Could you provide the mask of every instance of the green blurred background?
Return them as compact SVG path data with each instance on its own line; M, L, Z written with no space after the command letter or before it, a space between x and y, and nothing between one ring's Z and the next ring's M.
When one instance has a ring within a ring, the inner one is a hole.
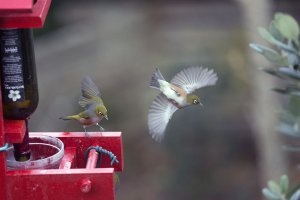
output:
M81 108L77 103L80 93L80 83L83 76L90 75L103 93L103 99L109 111L109 120L101 122L106 131L121 131L123 134L125 169L120 175L121 182L116 193L118 200L168 200L193 199L244 200L262 199L261 190L268 178L278 179L280 174L287 173L292 175L292 180L297 180L296 157L281 150L281 139L275 131L274 122L269 116L276 116L285 99L273 94L270 89L273 83L272 79L257 69L270 64L250 53L248 42L263 42L257 35L257 26L267 26L276 11L287 12L299 20L300 3L291 0L261 1L234 0L164 1L97 1L53 0L44 28L40 30L35 30L35 48L39 85L40 101L39 106L30 121L31 131L82 131L82 127L75 122L68 122L57 119L62 116L79 112ZM214 69L220 78L215 87L208 87L196 92L202 98L203 108L188 108L175 113L167 128L165 140L160 144L155 143L148 134L147 125L147 109L158 92L149 88L149 81L154 68L158 66L168 81L179 71L187 66L201 65ZM88 131L98 131L96 126ZM262 125L268 125L268 132Z

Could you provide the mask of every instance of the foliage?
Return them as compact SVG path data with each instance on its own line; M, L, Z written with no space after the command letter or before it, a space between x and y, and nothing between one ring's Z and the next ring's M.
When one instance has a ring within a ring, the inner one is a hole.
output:
M280 13L276 13L272 21L269 26L268 30L264 28L260 27L258 31L261 37L270 43L275 46L276 50L259 44L251 43L250 47L257 52L263 55L267 59L275 65L270 68L262 68L263 71L285 81L287 85L283 88L273 88L274 91L289 96L289 101L287 106L281 113L281 121L278 128L280 132L291 136L300 137L300 128L299 130L300 122L300 73L299 68L300 57L299 26L296 20L291 15Z
M272 200L288 200L286 199L294 200L298 200L300 197L300 189L299 189L294 192L293 192L291 196L289 194L289 180L287 176L286 175L282 175L278 184L277 182L271 180L271 181L268 182L268 187L264 188L262 191L262 192L267 199Z
M268 60L274 64L272 68L262 68L263 71L282 80L286 83L284 88L273 88L274 91L284 95L288 95L288 105L281 111L280 116L281 120L278 129L281 133L291 136L300 137L300 70L299 66L300 56L300 38L299 40L300 29L296 20L290 15L282 13L276 13L268 29L261 27L258 30L261 37L275 47L274 49L261 45L262 44L251 43L250 46L253 50L262 55ZM289 183L287 175L283 175L278 183L271 181L268 182L268 187L263 189L262 192L267 199L274 200L296 200L300 198L300 189L295 191L290 195L288 195L288 187Z

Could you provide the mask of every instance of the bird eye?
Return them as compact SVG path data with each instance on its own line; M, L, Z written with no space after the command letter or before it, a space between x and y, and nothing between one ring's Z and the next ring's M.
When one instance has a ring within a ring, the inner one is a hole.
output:
M103 115L103 113L101 112L99 112L99 115Z
M198 103L199 105L199 101L195 99L193 102L193 104L197 105Z

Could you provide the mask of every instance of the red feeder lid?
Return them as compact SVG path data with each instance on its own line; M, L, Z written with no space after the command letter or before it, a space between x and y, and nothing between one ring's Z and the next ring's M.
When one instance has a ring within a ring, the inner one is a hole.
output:
M0 11L19 11L23 12L26 11L31 11L33 7L33 0L0 0Z
M50 6L51 0L38 0L34 3L33 4L33 0L0 0L0 28L41 28L43 25Z

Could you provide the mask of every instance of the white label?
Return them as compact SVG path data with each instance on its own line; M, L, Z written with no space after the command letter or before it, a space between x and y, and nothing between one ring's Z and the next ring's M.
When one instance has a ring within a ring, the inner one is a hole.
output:
M0 32L0 37L1 59L1 67L2 89L2 95L3 101L8 102L13 102L20 101L24 100L24 79L23 79L22 47L20 30L16 29L9 29L5 30L3 28Z

